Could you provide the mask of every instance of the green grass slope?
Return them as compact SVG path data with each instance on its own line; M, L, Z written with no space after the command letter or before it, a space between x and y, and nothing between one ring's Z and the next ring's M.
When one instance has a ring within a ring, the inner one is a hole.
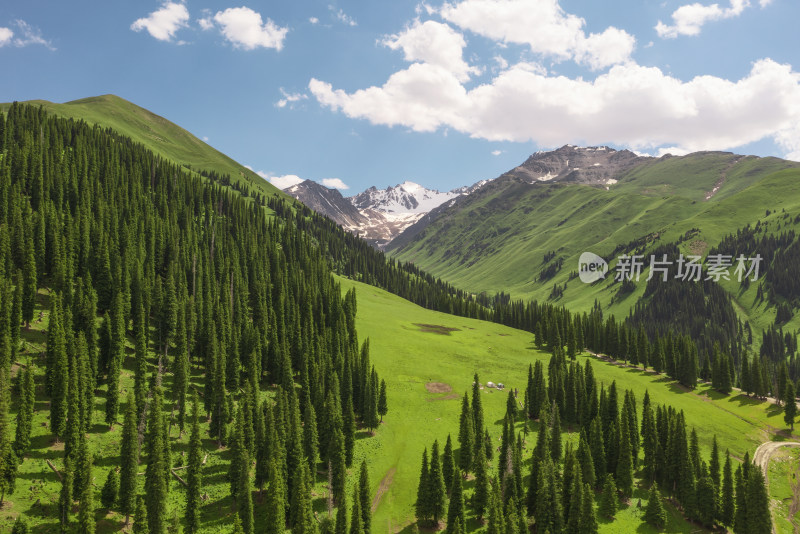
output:
M448 433L457 437L461 395L471 387L473 373L478 372L482 380L502 381L509 387L524 388L528 364L536 360L546 361L550 356L534 349L529 334L500 325L429 311L374 287L341 278L343 291L356 286L358 297L357 325L361 339L370 337L372 361L387 382L390 410L374 437L361 432L355 449L355 467L366 458L370 471L374 514L373 533L410 532L422 450L436 439L443 445ZM716 433L723 450L727 448L738 459L765 440L790 438L783 428L780 408L739 395L723 397L703 386L690 393L659 375L592 359L596 378L607 385L615 380L620 390L633 389L640 403L646 389L655 403L667 403L685 411L688 424L697 428L704 455L708 456L711 440ZM0 511L0 531L7 531L18 513L24 513L38 533L58 532L56 513L60 484L56 474L47 466L48 459L61 470L63 445L54 443L47 427L48 409L43 387L44 350L48 320L49 294L42 290L39 305L45 314L23 333L24 349L17 362L24 364L29 358L37 367L37 400L31 451L20 466L15 490ZM208 495L202 506L203 533L228 532L234 518L226 475L230 452L213 441L204 439L203 493ZM103 392L99 392L95 405L94 425L88 439L95 459L93 474L97 497L110 467L118 465L121 422L110 429L103 422ZM601 532L654 532L642 522L642 510L632 504L622 509L614 522L601 523ZM484 388L483 399L486 421L493 439L498 439L507 393ZM98 534L120 531L125 518L98 508L96 516ZM184 516L184 490L178 481L170 478L169 516ZM668 532L697 532L699 528L684 521L675 509L668 506L669 518ZM179 437L174 427L171 445L174 465L179 466L188 448L188 434ZM133 387L133 349L130 345L121 379L123 393ZM325 480L319 475L314 492L316 513L325 514ZM429 392L425 385L432 382L447 384L452 390L439 393ZM526 443L526 464L535 440L535 423ZM257 526L264 527L259 495L255 496ZM648 498L645 489L637 489L632 503ZM470 531L481 531L473 515L468 514ZM194 374L193 383L202 389L202 376ZM202 435L208 436L207 421L202 422ZM565 429L565 439L577 438ZM10 419L17 415L14 403ZM165 376L167 388L173 377ZM591 356L578 356L581 363ZM775 491L784 492L780 483Z
M413 520L413 509L422 450L437 438L442 446L449 432L456 441L461 397L471 386L473 373L477 372L482 381L504 382L509 387L525 388L528 364L536 360L548 361L549 355L535 350L527 333L491 323L457 317L423 309L384 291L342 278L343 291L356 286L358 299L357 327L361 338L369 337L373 362L387 382L390 410L374 441L368 439L360 453L368 456L376 502L374 526L377 532L402 532ZM768 439L786 439L780 408L742 395L722 396L703 385L691 393L664 376L615 365L593 358L595 377L607 385L616 380L620 392L633 388L640 404L646 389L654 402L670 404L685 412L688 425L696 428L706 458L710 452L711 439L716 434L723 451L727 448L735 458L741 459L747 451L752 455L758 444ZM499 438L507 393L484 388L483 399L486 421L493 439ZM649 527L642 524L641 510L632 505L622 511L614 523L601 524L601 532L650 532ZM682 520L674 510L670 510L671 516L668 532L691 532L699 529ZM425 386L431 382L448 384L453 390L445 393L430 393ZM528 436L525 455L527 463L535 438L535 431ZM646 500L646 492L638 490L634 498ZM474 518L468 515L470 528L477 528ZM578 356L582 364L590 355Z
M466 290L491 293L504 291L516 298L548 299L554 284L568 287L558 302L574 310L589 309L596 298L608 308L617 287L609 282L588 286L568 276L578 268L578 257L586 250L608 257L617 246L638 241L653 245L678 241L690 228L698 231L681 245L686 252L705 254L726 235L766 217L766 211L800 213L800 165L779 159L738 156L726 153L699 153L680 158L662 158L633 170L608 189L577 185L541 184L531 185L517 180L501 179L484 187L447 210L411 242L391 253L399 259L413 262L422 269ZM552 279L540 280L544 256L551 251L564 261L562 269ZM626 314L635 297L611 307L611 311Z
M273 194L284 195L281 191L252 171L210 146L187 131L166 119L115 95L110 94L81 99L64 103L54 103L43 100L33 100L25 103L42 106L47 112L66 117L114 129L117 133L131 138L159 155L197 171L203 170L216 172L221 175L230 175L233 181L242 181L263 194ZM0 109L6 110L11 104L0 104Z

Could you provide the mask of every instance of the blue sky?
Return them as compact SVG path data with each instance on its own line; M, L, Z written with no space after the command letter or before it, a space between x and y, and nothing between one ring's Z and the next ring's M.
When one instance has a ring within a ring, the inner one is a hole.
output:
M112 92L171 120L280 185L306 177L354 194L372 185L384 187L410 180L441 191L496 176L522 162L530 153L567 144L606 145L654 154L716 149L800 159L800 3L795 0L635 0L452 0L448 2L257 2L253 0L162 2L53 2L11 0L0 5L0 101L43 99L60 102Z

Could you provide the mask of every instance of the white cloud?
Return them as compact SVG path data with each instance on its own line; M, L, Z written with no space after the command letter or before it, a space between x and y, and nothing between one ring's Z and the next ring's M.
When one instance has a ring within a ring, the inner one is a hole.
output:
M252 50L259 47L270 48L281 50L288 28L277 26L269 17L263 24L261 15L247 7L236 7L217 12L214 17L214 21L220 25L222 34L236 48L241 48L245 50Z
M282 87L279 89L284 98L279 99L274 105L279 108L283 108L289 105L290 109L293 107L292 104L307 99L308 95L304 93L287 93Z
M14 34L12 30L9 28L4 27L0 27L0 47L10 44Z
M491 152L492 155L497 156L501 155L504 151L497 149Z
M349 186L344 183L341 179L337 178L327 178L322 180L323 185L329 188L333 188L343 190L349 189Z
M750 4L750 0L730 0L730 7L721 7L716 3L709 5L694 3L681 6L671 14L673 25L666 25L660 20L655 27L657 34L663 38L675 38L681 35L694 36L699 34L702 28L707 22L731 18L739 16ZM769 0L761 2L762 7L768 4Z
M357 22L353 18L348 15L341 9L336 10L336 9L333 5L329 5L329 10L332 12L335 19L342 23L353 27L357 26Z
M564 12L557 0L465 0L456 4L445 3L438 11L442 18L464 29L503 43L527 44L532 52L559 60L572 60L596 70L628 61L635 46L635 37L615 27L606 28L603 32L586 34L583 28L585 22L583 18Z
M30 45L41 45L52 51L57 50L52 45L50 41L44 38L38 28L32 26L23 20L19 19L14 22L20 33L16 34L9 28L0 28L0 47L11 44L17 47L24 47Z
M499 55L495 55L493 58L497 65L500 70L503 70L507 68L509 64L507 60L503 57Z
M307 20L313 25L315 25L319 23L319 19L316 17L311 17Z
M380 42L393 50L403 49L405 61L419 61L442 67L452 73L461 81L467 81L471 74L481 74L481 69L468 65L464 60L462 56L466 42L462 35L446 24L433 21L420 22L416 20L412 26L408 27L401 33L388 36Z
M171 41L176 32L180 29L188 25L189 17L189 11L183 3L169 2L165 2L161 8L151 13L146 17L138 19L131 24L130 28L134 31L140 31L146 29L151 36L159 40L166 41Z
M308 88L320 104L353 118L367 119L374 124L403 126L415 131L431 131L452 128L476 138L498 141L534 142L543 146L556 146L566 143L598 145L615 144L641 150L675 145L684 150L728 149L770 137L792 154L800 148L800 72L765 58L755 63L748 75L736 82L713 76L699 76L686 82L672 77L655 67L646 67L631 63L615 66L593 80L551 75L531 64L514 65L483 85L467 90L451 72L434 65L416 63L391 75L385 84L348 93L312 77Z
M205 31L210 30L214 28L214 24L211 18L209 17L204 17L197 20L197 21L201 29Z
M291 175L274 176L264 171L257 171L257 174L281 190L286 189L292 186L300 183L304 181L303 179L296 175L289 174Z
M209 140L208 136L203 136L202 139L204 142L208 142Z

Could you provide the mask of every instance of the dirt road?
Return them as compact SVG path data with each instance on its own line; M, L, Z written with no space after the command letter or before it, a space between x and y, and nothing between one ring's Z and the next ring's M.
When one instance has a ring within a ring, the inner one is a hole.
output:
M770 441L761 444L757 449L753 457L753 462L761 468L764 474L766 486L768 487L769 482L768 477L768 471L769 461L779 448L784 447L800 447L800 442L774 442ZM773 523L773 533L777 532Z

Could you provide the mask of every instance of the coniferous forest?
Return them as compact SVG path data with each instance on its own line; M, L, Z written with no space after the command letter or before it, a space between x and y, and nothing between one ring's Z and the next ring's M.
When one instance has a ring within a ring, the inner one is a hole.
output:
M554 304L464 292L408 263L397 262L298 202L264 194L226 176L193 170L158 156L112 130L46 114L40 107L13 103L0 117L0 503L27 484L25 462L46 461L45 475L58 479L59 494L40 497L35 518L16 517L14 532L61 532L110 532L98 518L113 510L125 532L348 533L384 532L373 520L376 478L358 447L370 448L380 426L402 410L370 353L370 340L356 332L357 290L342 288L339 276L369 284L436 312L497 323L525 331L533 349L551 354L548 365L530 364L527 385L508 391L505 414L500 423L485 420L480 378L460 397L457 435L425 436L411 529L501 534L598 532L613 524L618 508L631 504L636 486L649 492L643 520L657 531L667 526L667 509L696 526L752 534L772 532L769 499L761 468L716 446L705 452L682 410L596 379L592 364L576 362L581 353L654 372L691 393L701 379L723 396L737 387L752 400L775 397L793 429L798 368L796 332L784 332L780 318L764 331L759 353L754 353L752 325L736 316L730 297L713 284L647 284L645 302L620 321L597 306L579 314ZM770 249L776 263L791 261L790 235ZM753 247L753 235L745 231L722 242L730 249ZM791 280L772 273L767 278L771 291L791 286ZM34 414L44 415L43 430L34 427ZM37 458L42 447L55 454Z

